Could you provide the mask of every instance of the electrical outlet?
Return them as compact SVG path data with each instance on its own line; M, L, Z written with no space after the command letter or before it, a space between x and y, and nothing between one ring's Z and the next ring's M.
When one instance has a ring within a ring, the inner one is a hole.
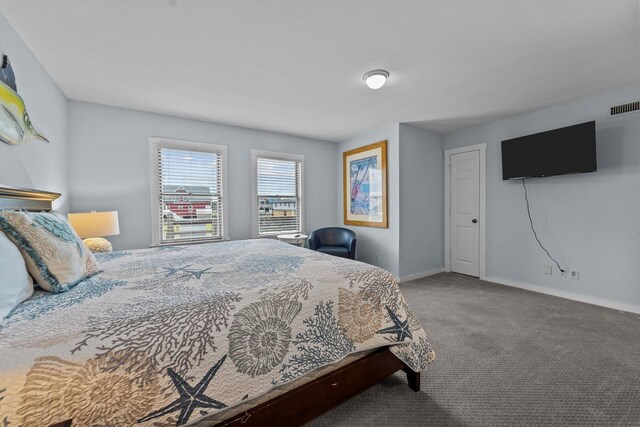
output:
M544 270L544 274L548 275L552 275L553 271L553 269L552 265L546 265Z
M579 278L579 271L577 270L570 270L569 273L569 278L573 280L578 280Z
M568 278L569 276L568 271L566 268L565 270L560 272L560 276L563 278Z

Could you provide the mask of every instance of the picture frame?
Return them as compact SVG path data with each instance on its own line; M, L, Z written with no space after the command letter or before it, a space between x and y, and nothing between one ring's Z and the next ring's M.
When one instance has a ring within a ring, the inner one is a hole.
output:
M369 227L388 228L387 198L387 139L378 142L344 152L343 157L343 191L344 195L343 212L344 225L365 226Z
M1 54L0 48L0 56L1 60L0 71L0 141L10 145L19 145L38 140L48 143L50 141L36 130L30 119L23 99L18 93L14 71L7 55Z

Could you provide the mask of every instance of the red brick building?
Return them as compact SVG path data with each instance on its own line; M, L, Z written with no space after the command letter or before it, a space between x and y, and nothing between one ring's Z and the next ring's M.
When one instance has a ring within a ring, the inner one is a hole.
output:
M165 186L163 189L164 204L165 208L181 218L185 219L196 218L199 212L211 211L211 200L212 196L208 187L202 186Z

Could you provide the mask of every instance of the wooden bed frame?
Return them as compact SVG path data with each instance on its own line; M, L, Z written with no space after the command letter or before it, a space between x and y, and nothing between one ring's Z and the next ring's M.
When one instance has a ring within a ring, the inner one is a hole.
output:
M254 427L271 425L276 426L299 426L311 420L400 370L405 371L411 389L416 392L420 390L420 375L409 368L386 348L382 348L323 376L300 386L284 394L248 410L216 425L216 427Z
M217 424L216 427L248 427L269 425L288 426L299 426L311 420L398 371L402 370L406 373L410 389L416 392L420 390L420 374L412 371L386 347L378 350L272 399ZM53 201L60 197L60 194L36 190L0 185L0 209L21 209L33 211L51 210ZM50 427L72 427L72 419L55 424Z
M409 368L386 348L381 349L296 388L215 425L215 427L257 427L268 426L291 427L302 425L379 382L398 371L402 370L406 373L410 389L416 392L420 391L420 375ZM49 427L72 427L72 420L67 420Z
M52 209L52 202L62 195L58 193L8 186L0 184L0 209L10 209L34 211L48 211Z

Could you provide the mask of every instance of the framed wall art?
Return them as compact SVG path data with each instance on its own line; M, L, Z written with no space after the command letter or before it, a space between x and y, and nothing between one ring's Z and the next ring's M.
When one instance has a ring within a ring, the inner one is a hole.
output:
M35 130L28 115L23 98L18 94L17 89L14 71L7 55L0 54L2 63L0 66L0 141L10 145L24 144L33 141L37 140L49 142L42 134Z
M344 224L362 226L388 228L387 205L387 140L378 142L343 153L343 181L344 203Z

